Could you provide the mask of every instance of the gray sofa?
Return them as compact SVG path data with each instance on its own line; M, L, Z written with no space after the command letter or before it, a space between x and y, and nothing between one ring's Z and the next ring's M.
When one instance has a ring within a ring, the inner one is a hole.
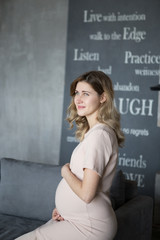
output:
M61 179L61 175L60 173L61 167L59 166L48 165L29 162L6 158L0 160L1 175L0 186L0 240L12 240L21 235L38 227L43 224L51 218L52 211L54 207L54 198L56 187ZM136 183L131 181L125 180L121 170L117 170L111 189L111 197L113 206L117 217L118 225L118 231L115 240L151 240L153 202L151 197L139 195L137 193Z

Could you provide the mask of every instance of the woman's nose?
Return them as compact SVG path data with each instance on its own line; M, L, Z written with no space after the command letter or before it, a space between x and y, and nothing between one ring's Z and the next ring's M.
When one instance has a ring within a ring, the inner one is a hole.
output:
M82 95L80 95L80 94L76 96L76 102L79 103L83 102Z

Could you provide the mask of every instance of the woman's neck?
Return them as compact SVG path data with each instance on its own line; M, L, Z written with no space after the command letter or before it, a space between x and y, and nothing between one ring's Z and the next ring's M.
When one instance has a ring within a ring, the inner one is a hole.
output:
M96 118L95 120L89 121L88 120L89 128L89 129L93 128L96 124L100 123Z

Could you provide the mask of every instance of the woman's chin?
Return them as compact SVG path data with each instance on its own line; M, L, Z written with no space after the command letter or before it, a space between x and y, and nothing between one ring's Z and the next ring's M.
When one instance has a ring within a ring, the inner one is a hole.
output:
M81 112L77 112L78 116L82 117L86 115L85 114Z
M78 114L79 117L84 117L86 115L82 114Z

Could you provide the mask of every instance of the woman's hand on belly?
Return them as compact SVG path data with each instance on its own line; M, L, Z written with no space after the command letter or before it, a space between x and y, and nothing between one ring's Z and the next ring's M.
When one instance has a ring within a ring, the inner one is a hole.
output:
M68 170L70 173L70 165L71 164L67 163L61 168L61 174L64 179L66 175L67 173L68 175Z
M64 219L59 213L57 209L55 208L52 213L52 219L56 221L63 221Z
M94 198L96 194L98 187L100 179L100 176L93 170L85 168L84 171L84 175L82 180L81 180L74 174L73 173L70 168L70 164L68 163L62 167L61 172L62 177L64 178L74 193L85 202L88 203L90 203Z

